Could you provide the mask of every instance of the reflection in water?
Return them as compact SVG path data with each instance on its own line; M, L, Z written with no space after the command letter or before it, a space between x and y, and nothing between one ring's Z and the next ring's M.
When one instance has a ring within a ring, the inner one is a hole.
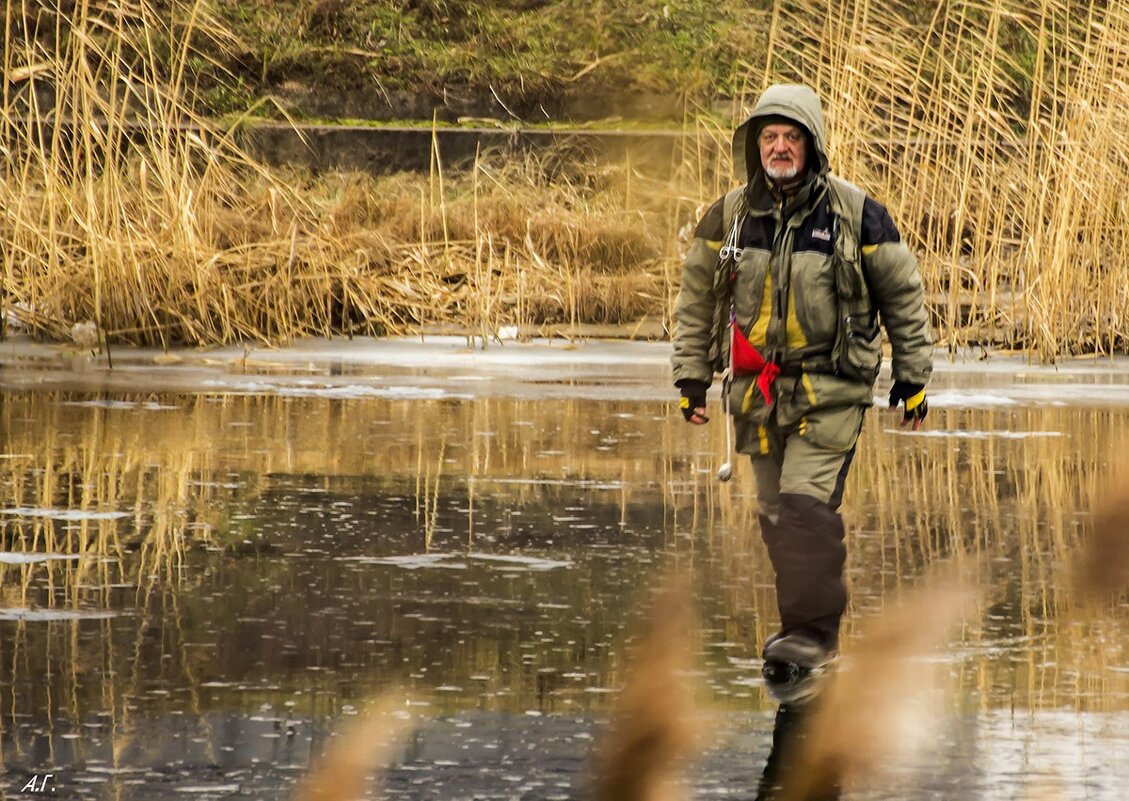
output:
M562 772L575 771L592 725L621 683L639 617L632 604L639 590L669 566L693 570L702 626L701 659L721 750L762 751L773 708L760 694L758 646L775 625L770 572L757 532L748 465L726 486L712 480L723 450L721 426L705 433L677 424L667 404L593 400L425 399L403 400L187 395L151 397L9 393L0 400L0 754L8 772L40 766L95 765L119 789L146 785L142 768L159 763L214 766L221 786L237 765L304 766L332 721L393 684L430 701L413 711L448 722L420 732L406 755L432 752L463 721L475 732L558 727ZM953 736L952 754L982 754L969 739L1030 755L1042 721L1084 712L1088 735L1129 711L1129 639L1125 604L1102 616L1075 614L1061 581L1100 479L1119 457L1128 419L1121 410L1044 406L934 411L929 436L906 435L879 412L872 412L846 495L852 600L844 637L847 653L859 618L880 612L892 592L940 559L965 551L989 564L988 600L945 657L959 674L961 714L973 720ZM294 779L256 773L237 782L267 792ZM751 756L740 764L741 786L752 787L760 770ZM388 792L411 794L411 779L395 774ZM442 754L482 748L466 736Z

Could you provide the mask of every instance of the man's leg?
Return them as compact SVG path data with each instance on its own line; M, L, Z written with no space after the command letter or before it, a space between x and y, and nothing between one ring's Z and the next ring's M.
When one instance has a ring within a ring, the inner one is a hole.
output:
M781 630L765 642L763 671L768 691L780 702L800 702L818 690L829 659L837 649L840 622L848 601L843 576L846 553L843 522L837 511L852 458L861 412L856 413L852 424L850 410L844 410L820 421L838 423L841 416L851 428L847 451L814 443L810 425L803 436L795 429L770 440L770 458L754 459L754 471L758 479L758 492L764 486L770 496L772 513L761 518L762 534L774 568Z
M826 652L837 649L839 626L847 601L843 572L846 556L843 521L837 510L853 451L838 453L814 445L797 433L786 438L778 499L776 524L766 532L766 541L776 573L777 597L783 632L796 632L815 639Z

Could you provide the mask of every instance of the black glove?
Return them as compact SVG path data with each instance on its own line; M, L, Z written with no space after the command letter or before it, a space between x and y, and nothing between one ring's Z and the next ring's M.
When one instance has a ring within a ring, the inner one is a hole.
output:
M709 385L704 382L692 379L683 379L676 384L680 388L681 396L679 402L679 407L686 421L691 422L696 409L706 407L706 393ZM708 417L700 415L702 419L708 422Z
M924 389L924 385L896 380L893 384L889 397L889 405L892 410L900 403L904 403L904 413L902 426L912 423L913 430L919 429L928 412L928 406Z

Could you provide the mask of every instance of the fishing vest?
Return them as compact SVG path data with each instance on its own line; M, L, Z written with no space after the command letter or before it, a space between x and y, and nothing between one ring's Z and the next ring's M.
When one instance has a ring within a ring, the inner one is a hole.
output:
M861 257L861 228L865 192L853 184L829 173L826 177L833 226L834 252L832 265L838 307L835 340L827 362L827 372L869 385L875 383L881 364L881 333ZM744 186L728 192L723 201L723 231L726 235L719 252L715 288L718 301L715 311L714 344L710 351L719 355L718 371L722 373L727 356L724 352L734 273L740 252L738 242L746 211Z

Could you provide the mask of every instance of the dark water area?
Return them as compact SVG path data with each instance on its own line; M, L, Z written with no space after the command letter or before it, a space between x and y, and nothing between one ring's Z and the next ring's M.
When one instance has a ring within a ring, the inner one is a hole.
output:
M771 571L758 535L750 469L741 461L729 485L712 478L723 455L724 429L682 426L666 391L664 370L646 363L573 375L437 375L433 369L357 367L231 373L228 367L192 387L134 376L131 389L102 374L56 381L8 369L0 411L0 798L24 797L29 779L52 773L53 798L286 798L335 732L380 693L396 688L417 728L398 749L383 790L390 799L584 798L591 759L642 632L649 589L671 569L690 574L702 630L695 673L709 736L689 779L695 797L754 798L776 708L763 692L758 653L775 623ZM1129 612L1123 598L1097 614L1076 611L1064 578L1105 478L1121 461L1129 420L1118 377L950 373L939 374L927 430L915 435L897 429L897 415L870 413L846 498L851 597L843 647L932 565L951 559L982 559L986 601L934 658L955 686L938 737L898 789L865 790L852 799L1120 799L1129 789Z

